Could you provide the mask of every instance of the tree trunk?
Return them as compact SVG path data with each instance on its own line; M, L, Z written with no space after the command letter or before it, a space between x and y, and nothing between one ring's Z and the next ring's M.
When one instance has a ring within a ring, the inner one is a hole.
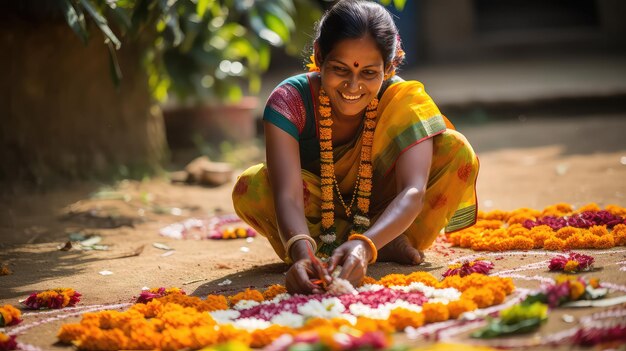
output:
M167 151L162 114L150 97L147 78L141 63L142 47L131 42L124 43L118 55L124 76L118 89L114 86L110 73L108 51L97 28L91 28L89 44L85 47L64 22L43 22L14 19L0 24L0 65L2 72L0 87L0 182L33 182L39 185L50 185L62 180L98 178L111 179L118 176L139 177L159 170Z

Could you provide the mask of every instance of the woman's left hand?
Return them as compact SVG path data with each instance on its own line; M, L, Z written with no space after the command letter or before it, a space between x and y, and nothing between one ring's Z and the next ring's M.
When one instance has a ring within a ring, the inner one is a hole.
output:
M332 273L338 265L342 266L339 278L348 280L353 286L357 286L361 283L367 272L367 267L372 255L371 250L367 244L360 240L349 240L334 250L329 262L328 271Z

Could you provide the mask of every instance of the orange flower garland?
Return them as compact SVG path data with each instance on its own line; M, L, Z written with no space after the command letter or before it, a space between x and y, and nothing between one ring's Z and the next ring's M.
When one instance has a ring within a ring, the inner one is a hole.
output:
M595 225L588 228L581 228L566 226L556 230L547 225L538 225L529 229L522 225L527 220L534 221L547 216L563 217L590 211L601 211L597 204L588 204L574 211L569 204L560 203L546 208L542 211L524 208L509 212L497 210L486 213L479 211L477 223L473 226L447 235L447 239L452 245L471 249L477 251L497 251L543 249L553 251L580 249L606 249L618 246L626 246L626 224L617 224L611 230L605 225ZM626 209L615 205L609 205L603 210L615 216L622 216L626 215Z
M332 336L339 332L349 330L350 335L362 335L369 332L381 332L389 334L407 327L419 327L425 324L459 317L463 313L502 302L514 289L511 279L473 273L465 277L449 276L440 282L431 274L424 272L416 272L408 275L392 274L373 282L380 285L405 286L418 281L434 288L454 288L462 292L461 298L447 303L424 303L420 312L398 307L391 311L387 320L359 316L353 322L340 318L310 318L299 328L274 324L252 330L242 329L232 324L219 322L206 312L207 305L224 304L227 309L243 299L252 299L262 302L283 291L284 287L277 285L271 286L263 292L251 288L230 297L231 304L226 304L227 298L222 295L209 295L205 301L196 297L179 294L172 294L154 299L147 303L137 303L125 311L104 311L84 314L80 323L62 325L58 333L59 342L75 344L79 350L114 350L125 349L148 350L158 349L163 350L194 349L235 341L245 346L265 347L282 335L288 334L297 337L315 336L320 340L332 344Z
M332 139L332 127L333 123L330 99L324 90L320 87L319 96L319 112L321 117L319 122L321 177L321 211L322 233L320 237L323 243L318 250L321 255L330 256L335 248L339 246L334 220L334 193L336 189L338 197L348 216L353 215L353 226L350 234L361 234L369 228L370 222L368 215L370 204L370 197L372 189L372 174L371 151L377 115L378 99L374 98L368 105L366 109L358 173L353 194L349 204L344 201L335 175ZM352 213L355 200L357 207L356 213Z

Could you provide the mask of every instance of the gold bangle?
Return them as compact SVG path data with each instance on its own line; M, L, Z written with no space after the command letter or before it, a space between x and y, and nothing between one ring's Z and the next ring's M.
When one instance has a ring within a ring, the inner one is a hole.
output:
M311 244L313 251L313 253L317 252L317 245L315 241L310 235L306 234L297 234L289 239L286 243L285 246L286 256L285 261L288 263L293 263L293 260L290 255L290 250L294 243L300 240L306 240Z
M356 233L349 236L348 240L360 240L368 244L368 245L372 251L372 257L368 264L371 264L377 261L378 251L375 245L372 240L368 237L362 234L361 234Z

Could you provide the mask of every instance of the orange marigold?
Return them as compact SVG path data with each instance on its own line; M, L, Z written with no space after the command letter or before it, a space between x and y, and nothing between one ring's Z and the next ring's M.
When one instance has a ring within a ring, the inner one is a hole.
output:
M287 334L293 334L294 330L288 327L279 325L272 325L265 329L257 329L251 333L252 339L250 346L254 348L261 348L266 346L272 343L276 339L282 335Z
M361 284L361 285L370 284L375 284L377 283L376 279L373 278L369 276L365 276L362 281Z
M244 300L251 300L255 301L260 302L264 301L263 294L257 290L248 288L245 291L241 292L229 297L229 301L231 305L232 306L236 305L239 301Z
M424 314L425 323L431 323L444 321L449 319L449 312L447 306L441 303L425 303L422 305L423 311L422 309L423 316Z
M84 350L116 350L125 349L129 338L123 334L123 332L117 329L105 330L91 327L86 329L85 333L80 336L76 343L79 349Z
M579 228L571 227L567 226L569 227L564 227L558 230L555 234L556 237L560 239L564 240L570 237L571 236L575 235L579 232Z
M600 237L605 235L609 234L609 232L605 225L596 225L591 227L587 230L593 234Z
M390 325L395 328L396 331L403 331L406 327L410 326L416 328L422 326L425 322L425 318L423 313L417 312L402 308L396 308L390 312L390 315L388 319Z
M615 245L624 246L626 246L626 225L624 224L619 224L614 227L611 233L613 236Z
M472 311L479 307L472 300L464 299L454 301L450 301L447 306L450 319L456 319L463 313L467 312Z
M381 278L378 283L386 287L395 286L406 286L407 284L407 276L402 274L390 274Z
M596 212L601 210L601 208L595 203L590 203L588 204L583 206L579 208L576 212L582 213L583 212L589 211Z
M225 296L221 295L214 295L208 294L204 304L207 307L202 309L202 311L212 312L213 311L220 310L224 310L228 309L228 303Z
M610 213L617 216L626 217L626 208L616 205L610 204L605 207L606 210Z
M286 287L282 285L278 284L275 284L270 286L263 292L263 296L265 300L270 300L274 299L277 295L282 294L287 292Z
M495 298L493 293L490 289L484 288L479 288L471 287L463 292L461 296L463 300L464 299L468 299L473 301L479 308L483 308L488 307L494 304L494 300Z
M217 326L218 338L218 343L225 343L231 341L236 341L240 342L245 345L250 345L252 342L252 336L248 331L235 328L232 324L226 324Z
M608 234L608 235L601 236L596 242L595 248L600 249L606 249L611 248L615 246L615 241L612 235Z
M582 283L577 280L571 280L569 284L570 284L570 299L575 301L576 300L577 300L583 295L585 291L585 287Z
M560 251L564 249L565 243L564 241L558 238L554 237L550 238L549 238L544 241L544 249L552 251Z
M531 250L534 246L534 241L530 238L525 236L519 235L516 236L512 238L512 245L514 249L521 250Z
M85 333L87 328L89 328L84 326L85 325L74 323L76 324L66 324L62 325L57 334L58 340L62 343L70 344L72 341L77 340Z
M1 307L0 308L0 314L3 320L4 321L0 323L0 327L3 326L7 326L12 324L19 323L19 321L21 317L21 311L18 309L12 306L12 305L7 304Z
M437 287L439 286L439 282L437 278L436 278L431 274L426 272L416 271L406 276L406 281L407 285L415 282L419 282L432 287Z
M395 330L387 320L373 319L365 317L358 317L354 328L364 333L372 332L381 331L385 333L393 333Z

